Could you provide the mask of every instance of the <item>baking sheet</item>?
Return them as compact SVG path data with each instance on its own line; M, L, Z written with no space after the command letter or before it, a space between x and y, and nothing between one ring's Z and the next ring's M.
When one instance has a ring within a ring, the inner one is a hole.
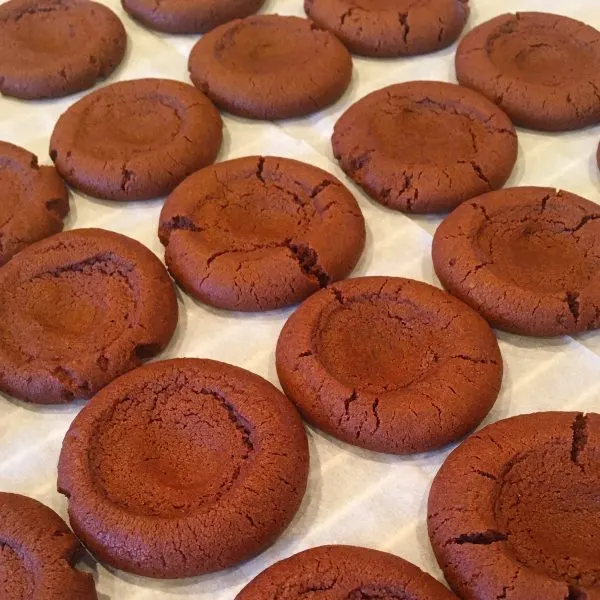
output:
M274 546L258 557L226 572L184 580L163 582L128 575L86 560L83 567L94 571L100 600L197 598L203 600L232 600L245 583L271 563L306 548L331 542L363 545L396 553L442 579L428 542L425 520L427 495L432 478L450 449L404 458L369 453L352 447L309 429L311 468L307 494L296 518ZM392 83L417 79L454 80L453 47L433 55L408 59L379 60L356 58L352 86L339 103L317 115L277 124L255 122L228 116L224 117L225 139L219 161L253 154L272 154L299 159L318 166L347 181L333 159L329 142L334 122L348 105L371 91ZM543 340L498 333L506 368L501 395L484 424L507 416L539 410L597 410L600 393L600 333ZM0 396L0 489L32 496L52 507L66 519L66 499L56 492L56 462L65 431L83 403L58 407L34 407ZM161 359L179 356L204 357L225 361L252 370L278 385L274 363L276 337L291 310L252 315L225 312L206 307L179 293L180 322L176 335ZM347 182L359 201L368 225L367 248L354 275L387 275L411 277L439 285L430 260L431 237L440 217L409 217L372 203L357 187ZM600 203L600 177L594 162L600 127L578 132L552 135L519 130L520 158L509 185L548 185L566 189ZM187 81L187 56L196 36L166 36L143 29L124 13L117 0L102 0L121 16L129 33L129 49L123 64L107 82L144 77L165 77ZM73 191L67 228L96 226L114 230L138 239L162 258L162 248L155 233L162 201L122 204L99 201ZM48 163L48 141L57 117L82 94L54 101L23 102L0 97L0 139L13 142L38 154L41 163ZM600 13L594 0L470 0L473 6L468 28L506 11L545 10L581 19L600 29ZM302 0L267 0L262 12L303 15Z

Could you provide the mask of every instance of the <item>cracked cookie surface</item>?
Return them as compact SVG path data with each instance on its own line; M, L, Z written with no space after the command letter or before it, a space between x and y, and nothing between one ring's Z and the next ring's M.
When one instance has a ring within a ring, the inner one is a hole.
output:
M15 494L0 492L0 590L3 600L93 600L97 599L93 578L88 574L77 571L73 566L83 553L83 548L64 522L53 510L31 498Z
M517 416L490 425L470 437L449 456L436 476L429 496L428 527L433 549L448 581L457 594L466 599L493 600L500 598L526 598L530 600L597 600L600 596L600 553L597 542L600 531L600 513L597 500L600 489L600 469L598 465L600 416L595 414L548 412Z
M63 229L63 220L69 212L69 199L68 192L63 182L53 167L38 166L37 157L26 150L15 145L0 141L0 266L7 262L13 255L32 243L59 232Z
M91 87L100 79L107 77L121 62L125 53L127 38L125 29L119 18L107 7L102 4L85 0L10 0L0 6L0 93L24 99L54 98L68 95Z
M172 80L158 79L140 79L111 84L86 96L71 106L58 120L50 140L50 155L62 177L74 187L90 195L110 200L141 200L154 198L168 194L189 174L213 162L218 154L222 139L222 123L218 111L206 97L192 86Z
M204 92L221 108L231 113L249 118L273 120L304 116L325 108L339 99L350 83L352 72L352 61L348 50L331 32L321 30L307 19L274 15L260 15L230 22L215 29L207 34L194 46L189 59L190 77L196 87Z
M248 16L256 12L264 4L264 0L122 0L123 7L134 18L149 28L163 32L176 34L205 33L220 25L236 19Z
M500 188L509 178L517 158L517 139L513 125L501 110L482 96L465 87L439 82L416 81L390 86L373 92L351 106L335 124L332 140L333 152L344 171L376 201L393 209L416 213L433 213L451 210L463 201L488 191Z
M486 322L466 305L439 289L418 281L389 277L363 277L336 283L310 297L287 321L278 340L276 355L277 372L284 391L308 421L331 435L354 445L375 451L402 454L419 452L442 446L468 433L484 418L497 398L502 380L502 360L496 339Z
M318 25L333 32L346 46L353 53L366 56L387 57L424 54L445 48L454 42L461 33L469 14L468 0L304 0L305 13Z
M200 300L217 307L234 310L251 311L269 310L297 303L322 287L347 276L355 266L363 250L365 239L365 226L363 216L352 194L332 175L313 166L293 160L274 157L248 157L217 164L193 174L168 197L161 214L158 236L166 247L165 257L168 268L181 287Z
M292 403L267 381L245 370L215 361L196 359L177 359L152 363L128 373L102 390L77 416L65 438L59 462L59 490L69 498L69 517L74 530L98 560L129 572L159 578L189 577L227 568L253 556L271 544L293 518L304 496L308 472L308 443L302 422Z
M478 91L500 106L509 115L516 125L538 130L557 131L577 129L600 122L600 32L584 23L559 15L534 12L524 12L499 16L475 28L459 44L455 60L457 78L460 83Z
M600 206L571 193L550 188L522 187L502 190L484 195L460 206L444 220L435 233L432 249L435 272L446 289L478 311L495 327L523 335L549 336L571 334L600 327L600 282L597 277L600 267Z
M177 324L177 302L172 283L162 263L139 242L116 233L99 229L78 229L58 234L29 246L14 257L0 270L0 390L20 399L41 404L65 403L77 398L88 398L117 376L139 365L143 359L157 355L168 343Z
M256 577L236 596L236 600L263 600L268 597L280 600L296 600L313 596L323 600L452 600L457 598L440 583L414 565L394 555L372 549L352 546L334 545L312 548L294 555L271 566Z

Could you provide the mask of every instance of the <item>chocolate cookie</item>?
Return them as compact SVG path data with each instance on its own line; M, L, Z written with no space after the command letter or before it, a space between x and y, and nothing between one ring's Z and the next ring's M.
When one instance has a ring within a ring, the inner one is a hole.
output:
M124 56L127 40L126 32L119 18L106 5L86 0L10 0L0 6L0 93L24 99L51 98L65 96L92 87L98 79L107 77L120 63Z
M71 185L93 196L111 200L142 200L166 195L189 174L213 162L220 148L222 137L222 123L219 113L206 97L191 86L177 81L160 79L142 79L115 83L91 93L71 106L58 120L51 138L50 154L59 172Z
M263 4L265 0L162 0L158 3L154 0L122 0L123 7L134 18L149 28L168 33L180 34L205 33L220 25L236 19L248 16L256 12Z
M58 470L58 489L69 498L69 514L73 529L100 561L133 573L160 578L187 577L230 567L260 552L274 541L295 515L305 491L308 472L308 445L302 422L292 404L272 384L245 370L213 360L178 359L156 362L126 374L102 390L77 416L64 439Z
M163 350L173 334L177 321L177 302L171 281L161 262L142 244L125 236L101 229L79 229L57 234L34 244L23 250L0 269L0 390L20 399L41 404L62 403L78 398L88 398L113 379Z
M600 468L597 458L600 451L600 415L562 412L548 412L517 416L492 424L471 437L450 455L436 476L429 496L428 521L429 533L434 551L448 581L457 594L464 599L493 600L508 598L535 600L597 600L600 596L600 553L598 542L600 531L600 512L597 507L600 490Z
M571 193L548 188L522 187L507 189L484 195L456 209L439 227L434 236L432 252L435 270L444 287L454 295L473 307L495 327L523 335L548 336L570 334L600 327L600 206Z
M456 53L456 72L459 83L478 91L500 106L517 125L539 130L556 131L576 129L600 122L600 32L588 25L564 16L535 12L524 12L499 16L477 27L462 40Z
M234 114L250 118L275 120L301 116L316 112L337 101L349 85L352 73L352 63L350 55L344 46L333 34L319 29L307 19L274 15L260 15L230 22L215 29L206 35L194 46L189 59L190 76L195 86L202 90L220 107Z
M97 600L93 577L73 569L74 565L83 552L83 548L64 522L54 511L35 500L24 496L0 492L0 594L3 600Z
M277 372L284 391L311 424L348 443L375 451L399 454L415 453L442 446L468 433L485 417L497 398L502 380L502 360L496 339L486 322L466 305L439 289L418 281L389 277L364 277L337 283L317 293L304 302L285 324L277 344L276 357Z
M348 275L357 263L365 243L365 226L362 214L353 196L334 176L313 166L289 159L270 157L247 157L218 164L193 174L169 196L160 216L159 236L166 248L166 263L173 276L183 288L198 299L220 308L249 311L266 310L287 306L298 302L324 286Z
M345 172L360 185L375 200L393 209L416 213L431 213L448 211L464 201L485 192L502 187L510 175L517 158L517 140L514 128L506 115L482 96L466 88L448 83L418 81L389 86L368 95L350 107L336 123L332 139L333 151Z
M69 212L69 197L66 187L54 168L38 165L37 157L29 152L12 144L0 141L0 266L27 245L61 231L63 227L63 220Z
M425 54L439 50L452 44L459 36L469 15L468 0L383 0L305 0L304 5L306 13L318 26L331 31L355 54L378 57L392 57Z
M236 600L263 600L267 599L296 600L318 596L320 600L378 600L456 600L455 596L440 583L414 565L394 555L367 548L337 545L316 547L294 555L271 566L255 578L236 596Z

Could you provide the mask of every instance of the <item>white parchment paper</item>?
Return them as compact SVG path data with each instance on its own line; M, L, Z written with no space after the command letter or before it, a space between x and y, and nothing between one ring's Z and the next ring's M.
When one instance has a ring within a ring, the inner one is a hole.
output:
M186 580L161 582L137 577L109 569L88 558L84 567L94 570L100 600L176 599L231 600L247 581L275 561L306 548L327 543L344 543L369 546L396 553L442 579L429 545L425 524L427 495L431 480L450 449L406 458L373 454L349 446L309 429L311 468L308 490L300 511L281 538L261 556L225 572ZM454 80L453 47L433 55L408 59L379 60L356 58L352 86L337 105L311 117L276 124L255 122L225 115L225 140L219 160L254 154L269 154L295 158L318 166L339 176L355 192L367 222L367 248L354 275L389 275L410 277L437 284L430 258L431 235L440 221L439 217L409 217L374 204L344 176L333 160L329 141L334 123L346 107L372 90L394 83L416 79ZM545 341L498 333L506 368L502 392L486 423L515 414L544 410L598 410L600 403L600 333ZM34 407L0 396L0 489L33 496L67 517L66 500L56 492L56 464L63 436L82 404L59 407ZM160 357L206 357L224 361L249 369L278 384L274 364L274 343L290 310L254 315L223 312L202 305L179 293L180 317L178 330L168 350ZM594 160L600 127L578 132L552 135L519 130L519 161L509 185L556 185L600 203L600 177ZM122 17L129 35L129 48L123 64L107 82L145 77L162 77L187 80L187 58L196 36L166 36L146 30L127 17L117 0L103 0ZM104 202L73 192L67 228L96 226L114 230L138 239L163 258L156 231L162 200L124 204ZM39 155L40 163L48 163L48 141L57 117L81 95L53 101L25 102L0 97L0 138L22 146ZM596 0L470 0L473 8L467 29L498 14L509 11L542 10L581 19L600 29L600 14ZM262 12L303 15L302 0L267 0Z

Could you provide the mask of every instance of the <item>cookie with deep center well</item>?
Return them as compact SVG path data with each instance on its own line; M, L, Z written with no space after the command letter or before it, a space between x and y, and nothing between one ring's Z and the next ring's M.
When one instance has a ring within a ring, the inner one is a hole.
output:
M64 522L54 511L32 498L15 494L0 492L0 593L3 600L96 600L97 597L92 576L75 570L74 565L83 552L83 548Z
M303 498L308 476L308 446L303 424L293 405L269 382L245 370L215 361L195 359L178 359L150 364L124 375L102 390L77 416L65 438L59 462L59 490L69 498L69 516L74 531L100 561L129 572L159 578L181 578L228 568L258 553L271 544L293 518Z
M351 193L332 175L316 167L290 159L271 157L247 157L218 164L199 171L184 181L168 198L161 213L159 235L166 248L166 263L173 276L184 289L202 301L220 308L248 311L268 310L290 305L300 301L327 284L346 277L357 263L365 243L365 223L359 207Z
M107 77L122 61L125 51L127 39L126 32L119 18L106 5L86 0L10 0L0 6L0 93L25 99L53 98L67 95L93 86L97 80Z
M496 339L486 322L466 305L439 289L418 281L389 277L364 277L336 283L310 297L287 321L278 340L276 355L277 372L284 391L308 421L331 435L354 445L381 452L403 454L419 452L442 446L471 431L487 414L499 393L502 376L502 360Z
M470 437L451 454L442 466L432 485L428 507L428 527L433 549L449 584L462 599L495 600L504 596L532 600L597 600L600 596L600 552L597 541L600 534L600 513L598 502L600 491L600 469L598 459L600 451L600 416L596 414L549 412L517 416L490 425Z
M67 189L54 168L38 165L37 157L26 150L12 144L0 141L0 266L29 244L61 231L63 227L63 220L69 212L69 198Z
M316 112L337 101L349 85L352 74L352 59L346 48L332 33L320 29L308 19L275 15L260 15L230 22L215 29L206 35L194 46L189 59L190 76L195 86L204 92L220 107L231 113L249 118L274 120L301 116Z
M484 195L460 206L444 220L435 233L432 250L435 271L446 289L478 311L495 327L523 335L549 336L571 334L600 327L600 281L597 276L600 269L600 206L573 194L551 188L522 187L502 190Z
M322 28L332 31L346 46L351 52L361 55L379 57L391 57L424 54L445 48L454 42L461 33L469 14L468 0L304 0L305 13Z
M316 547L294 555L271 566L261 573L236 596L236 600L262 600L274 598L281 600L297 600L311 596L314 590L321 600L361 600L366 599L379 600L452 600L457 598L435 579L412 564L394 555L367 548L337 545Z
M155 255L140 243L123 235L100 229L79 229L57 234L25 248L0 269L0 390L23 400L45 404L68 402L76 398L88 398L117 376L139 365L142 360L158 354L169 342L177 322L177 302L172 283L165 268Z
M464 87L442 82L415 81L390 86L371 93L351 106L335 124L332 140L333 151L345 172L360 185L374 200L393 209L417 213L431 213L448 211L469 198L502 187L512 172L517 156L517 139L513 125L504 113L484 97Z
M517 125L534 129L551 131L572 130L600 122L600 31L579 21L564 16L537 12L524 12L502 15L478 26L460 42L456 56L456 73L459 82L478 91L500 106Z
M158 4L153 0L122 0L123 7L134 18L149 28L168 33L182 34L199 33L205 33L220 25L236 19L248 16L256 12L263 4L265 0L161 0Z
M110 200L145 200L169 194L187 175L215 161L222 139L222 123L219 113L206 97L192 86L174 80L156 79L141 79L115 83L89 94L70 107L58 120L50 140L50 154L59 172L68 183L88 194Z

